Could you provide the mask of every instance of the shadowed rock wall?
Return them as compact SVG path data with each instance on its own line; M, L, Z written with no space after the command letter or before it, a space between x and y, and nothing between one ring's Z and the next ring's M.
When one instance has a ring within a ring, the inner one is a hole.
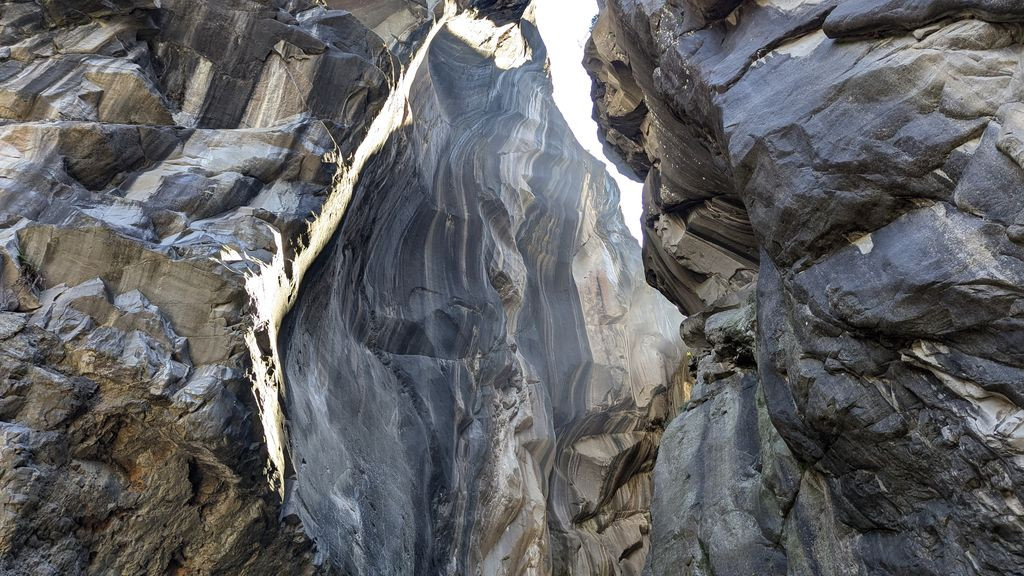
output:
M611 143L638 172L646 172L644 258L648 280L688 314L684 338L700 352L694 403L667 430L656 473L650 574L1009 574L1024 573L1024 528L1021 407L1024 366L1022 207L1024 178L1019 147L1024 9L1017 2L927 1L608 1L588 52L599 116Z

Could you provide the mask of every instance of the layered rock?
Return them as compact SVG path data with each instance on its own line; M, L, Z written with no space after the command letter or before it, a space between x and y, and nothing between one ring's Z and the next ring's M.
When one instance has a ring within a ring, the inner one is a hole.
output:
M617 191L601 164L582 150L552 102L543 46L533 25L459 15L442 20L407 79L408 101L396 107L392 129L362 164L340 226L305 275L298 298L278 337L285 382L287 428L294 474L288 501L316 542L324 559L348 574L639 574L648 551L650 477L662 425L674 412L682 382L673 378L681 356L675 335L680 316L642 281L639 254L617 208Z
M254 318L246 279L263 263L287 256L329 194L337 163L352 154L386 99L407 55L426 33L429 17L423 5L400 2L404 16L391 22L392 38L381 40L382 20L363 23L351 13L301 2L124 0L113 2L3 2L0 6L0 289L0 395L2 527L0 531L0 572L7 574L109 574L305 573L312 571L312 546L293 517L281 523L280 469L273 467L249 371Z
M641 281L639 254L619 215L616 190L600 164L583 151L551 102L543 45L531 23L520 22L526 2L438 2L121 0L86 2L5 2L0 5L0 424L1 573L298 574L314 572L368 574L639 574L649 550L651 477L661 431L686 392L675 333L680 316Z
M1024 10L1015 2L921 1L717 1L649 2L610 0L596 30L587 61L597 81L598 113L610 141L645 178L645 258L648 280L690 316L683 331L693 346L703 348L694 402L668 430L656 473L651 574L760 573L821 574L1002 574L1024 572L1024 528L1021 408L1024 255L1020 199L1024 181L1018 143ZM750 314L744 296L756 286L757 322L742 330L719 330ZM711 463L696 456L710 450L722 456Z

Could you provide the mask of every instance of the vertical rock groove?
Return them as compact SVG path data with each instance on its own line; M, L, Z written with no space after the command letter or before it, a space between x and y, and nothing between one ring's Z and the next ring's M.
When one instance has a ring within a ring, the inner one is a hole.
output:
M406 105L411 81L422 60L421 49L412 54L408 70L401 70L395 78L389 94L368 125L363 139L356 144L349 158L339 146L325 158L338 164L326 199L316 217L310 224L297 245L286 246L280 234L272 230L276 249L270 262L258 261L235 249L228 248L220 255L223 261L251 261L255 271L247 275L245 284L253 305L253 327L245 336L254 365L253 377L267 449L278 475L274 479L280 492L284 492L284 474L289 469L282 404L283 385L278 333L285 316L294 305L304 276L330 241L345 215L364 167L406 119ZM427 34L427 44L437 29L436 24Z

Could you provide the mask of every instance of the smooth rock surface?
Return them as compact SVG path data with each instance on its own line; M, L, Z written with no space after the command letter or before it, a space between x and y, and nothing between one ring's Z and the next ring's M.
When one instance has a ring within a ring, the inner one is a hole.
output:
M647 555L651 472L662 427L685 391L677 371L681 349L675 336L680 316L643 282L638 251L619 214L616 189L599 162L585 153L552 103L543 47L533 24L502 25L461 15L445 21L429 41L414 76L401 125L365 165L339 230L305 277L295 306L280 333L293 478L289 501L325 557L346 574L639 574Z
M1024 14L1018 2L951 0L663 1L609 0L588 52L588 65L598 83L596 111L612 144L646 177L644 256L648 280L689 315L683 334L700 358L694 397L709 399L688 408L666 433L655 476L650 574L1024 574L1024 447L1022 437L1024 257L1020 233L1024 187L1019 138ZM756 286L757 318L740 341L719 331L733 321L720 318ZM724 362L740 345L748 347L750 360ZM785 475L768 469L768 462L784 463ZM728 491L705 478L726 479Z

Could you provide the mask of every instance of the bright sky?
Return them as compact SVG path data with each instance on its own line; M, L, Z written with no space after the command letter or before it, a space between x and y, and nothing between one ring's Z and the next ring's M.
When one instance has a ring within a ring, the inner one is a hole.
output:
M620 191L620 206L627 225L635 238L641 239L642 185L619 172L618 168L605 155L592 114L593 104L590 98L592 82L582 64L584 47L589 37L591 21L598 12L597 0L535 0L536 21L547 48L554 88L554 99L576 137L586 150L606 164L609 173L618 184Z

